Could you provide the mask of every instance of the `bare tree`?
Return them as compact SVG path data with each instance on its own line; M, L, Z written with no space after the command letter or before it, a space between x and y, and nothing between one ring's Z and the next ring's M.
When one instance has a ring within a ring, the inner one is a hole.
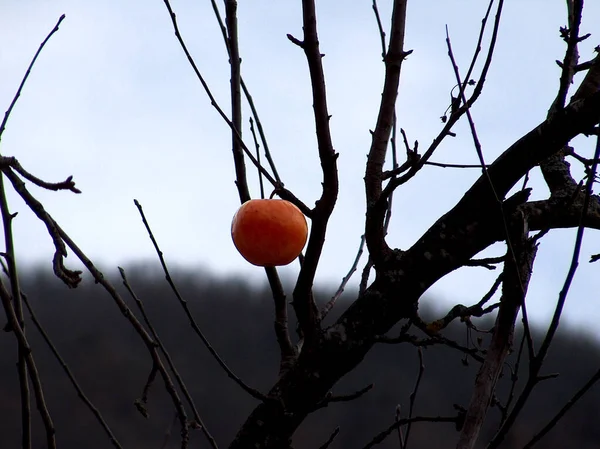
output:
M305 54L312 88L315 128L323 182L322 194L311 208L284 187L271 156L259 116L242 75L238 43L236 1L225 0L224 19L216 2L212 2L231 62L231 117L216 101L188 49L178 27L175 13L168 0L164 0L177 39L212 103L231 130L236 182L241 203L251 199L246 176L247 160L274 189L274 194L297 205L311 221L310 235L290 303L298 321L298 339L290 336L286 295L275 267L264 269L273 293L275 334L281 355L278 381L264 394L245 384L222 360L203 334L174 283L140 204L136 202L170 283L198 336L232 380L259 402L228 447L232 448L290 449L293 434L309 414L333 402L350 401L368 392L371 386L345 396L334 395L331 390L342 377L356 367L375 344L448 345L480 364L470 400L452 416L414 416L413 407L422 371L422 362L407 416L400 415L365 446L370 448L400 429L400 446L405 448L413 422L454 422L458 431L457 449L474 448L488 410L493 404L501 406L502 418L496 434L486 445L487 449L499 448L536 386L549 377L541 373L544 361L557 331L568 291L578 265L584 229L600 229L600 197L592 193L600 154L600 55L580 63L578 45L591 35L580 32L584 0L567 0L568 25L559 31L566 45L556 96L545 118L492 162L485 160L471 109L482 93L493 58L504 2L491 0L485 14L475 52L466 71L460 69L455 60L451 40L447 33L447 51L455 73L456 89L439 133L425 150L409 143L406 132L398 126L395 113L402 66L412 51L404 47L407 0L394 0L389 31L373 0L374 21L381 37L385 79L365 171L366 215L364 233L357 257L335 296L325 304L317 304L312 291L330 218L338 196L337 156L331 134L315 0L302 0L302 37L287 36ZM62 261L68 246L110 295L146 345L154 366L137 407L144 413L148 390L158 374L172 399L181 428L181 448L187 447L191 428L201 428L211 447L217 447L175 366L122 271L123 280L138 305L141 318L128 306L116 290L30 193L21 179L47 189L77 191L70 177L63 183L49 184L28 173L14 158L3 157L0 161L3 176L46 225L55 245L54 272L71 287L77 286L80 273L66 269ZM467 120L482 173L460 200L404 251L390 247L386 239L395 191L415 177L426 164L440 165L431 159L459 120ZM530 332L526 303L527 291L538 246L549 232L558 228L577 228L572 261L543 342L536 348ZM52 420L44 404L43 390L25 332L22 301L26 300L19 286L11 229L12 218L0 183L0 198L6 242L5 260L10 287L0 286L0 297L18 345L23 417L23 448L31 448L30 427L31 419L29 381L46 428L48 447L56 447ZM427 323L419 316L418 305L423 293L447 274L464 266L490 266L502 264L502 272L488 294L473 306L456 305L441 319ZM519 312L523 318L524 336L517 362L529 363L528 376L521 390L504 400L496 398L496 384L513 344L513 333ZM444 337L443 330L457 318L476 331L469 318L495 313L495 321L487 347L465 347ZM357 268L366 245L368 255L356 299L332 325L322 323ZM529 171L540 169L551 194L544 200L530 201ZM600 370L526 446L531 448L600 377ZM256 154L243 142L242 98L246 99L252 112L251 127ZM593 158L582 157L569 143L581 134L597 141ZM505 256L478 260L476 255L498 241L506 244ZM585 166L585 178L577 182L571 174L568 159ZM582 82L569 100L569 91L578 72L586 72ZM402 134L405 160L398 160L396 129ZM120 446L96 409L89 403L116 448ZM0 138L19 92L20 88L0 127ZM399 333L391 336L389 332L397 323L403 323ZM339 432L337 428L322 447L327 447ZM387 158L392 158L392 170L383 170ZM260 145L269 165L262 166ZM490 302L501 285L499 301ZM480 58L484 58L479 73L475 69ZM486 31L489 35L485 50L483 44Z

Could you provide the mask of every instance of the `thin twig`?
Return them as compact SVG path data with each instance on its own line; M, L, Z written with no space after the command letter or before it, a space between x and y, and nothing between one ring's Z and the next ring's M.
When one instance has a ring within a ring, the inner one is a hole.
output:
M574 395L561 409L539 432L535 434L532 438L522 449L529 449L539 442L545 435L551 431L562 418L586 393L589 390L600 380L600 370L598 370Z
M400 426L410 423L429 422L434 422L457 423L459 418L456 416L433 416L429 417L425 416L419 416L417 417L400 419L395 421L393 424L373 437L371 441L364 446L363 449L369 449L381 443L395 430Z
M158 372L158 366L153 363L151 370L148 376L143 388L141 397L133 402L138 411L146 418L150 417L146 406L148 402L148 397L150 390L156 379L156 376Z
M417 347L417 351L419 362L419 368L417 377L414 388L410 395L409 402L409 412L408 417L409 419L413 417L414 408L417 395L421 382L424 372L425 368L423 360L423 353L421 347ZM410 421L407 425L405 434L404 439L404 444L401 449L407 449L412 423Z
M143 303L135 293L126 276L125 269L118 267L121 276L125 287L134 300L154 340L158 345L166 360L168 365L176 380L194 415L196 421L212 448L218 449L218 445L201 418L194 401L188 390L186 385L173 362L171 357L154 327L151 322L147 314Z
M325 443L318 448L321 449L327 449L332 443L336 437L339 433L340 429L339 427L336 427Z
M429 147L407 173L388 183L382 193L382 201L397 188L412 179L416 174L429 160L435 151L446 137L451 134L451 130L454 125L477 100L482 93L488 71L491 66L500 23L501 14L504 1L500 0L497 8L491 37L486 58L478 80L473 92L467 101L452 113L445 123L445 125L435 138ZM469 69L465 78L465 83L468 83L473 68L478 58L484 33L494 0L490 0L489 6L483 18L479 37L473 57ZM464 94L465 85L460 84L459 97Z
M166 449L170 439L174 427L177 421L177 413L175 413L173 419L172 419L166 432L165 431L165 436L163 442L162 446L161 444L161 449Z
M175 14L170 4L169 0L164 0L165 5L169 13L176 37L190 64L210 100L211 104L230 128L245 154L255 166L271 184L275 187L277 195L286 200L290 201L300 209L306 216L310 218L312 214L312 210L301 201L291 192L283 187L280 181L277 181L264 167L260 165L250 149L245 145L234 124L227 116L217 102L206 81L199 70L180 33Z
M129 322L140 337L150 354L153 364L158 370L162 377L165 388L171 399L177 411L181 427L181 437L182 435L181 448L186 449L189 441L189 425L186 413L181 400L172 380L163 363L157 350L157 345L152 338L146 331L131 309L130 309L111 283L104 277L103 273L98 270L93 263L62 228L55 222L51 216L47 215L42 219L48 221L47 226L54 229L61 241L68 246L83 264L94 279L96 283L100 284L113 299L115 303L123 315ZM25 199L31 209L32 205L27 201L31 200L25 196Z
M263 128L262 123L259 116L252 97L245 83L244 78L240 75L240 82L242 90L250 107L252 115L256 123L266 157L276 181L282 185L281 180L272 157L265 134ZM212 7L222 33L223 39L229 56L230 54L229 44L228 41L227 30L224 24L215 0L211 0Z
M595 163L591 168L586 185L585 195L573 250L573 254L568 272L562 288L560 292L553 316L545 337L536 356L530 363L530 369L528 381L516 402L512 410L490 443L488 444L487 449L495 449L501 444L509 429L513 424L527 401L534 388L540 380L539 373L558 327L564 306L570 287L579 264L579 258L585 229L584 222L585 217L586 217L598 164ZM594 155L594 159L600 159L600 135L596 140L596 146Z
M399 425L397 428L397 432L398 436L399 444L400 449L405 449L405 440L402 428L403 427ZM398 404L395 411L395 418L397 424L400 419L401 419L401 406Z
M45 400L41 379L34 360L31 347L24 332L19 323L19 319L13 306L11 295L0 281L0 299L3 305L11 330L15 334L19 347L24 355L28 375L31 380L36 404L46 431L46 444L48 449L56 449L55 428Z
M475 267L482 267L486 268L490 270L494 270L497 268L493 264L501 263L505 261L505 256L498 257L494 257L477 259L472 259L466 262L464 266Z
M19 321L19 326L25 336L25 329L22 300L19 278L17 268L12 225L12 221L17 214L10 214L4 183L4 176L0 173L0 208L2 215L3 230L6 250L4 254L7 264L6 271L9 278L11 292L16 315ZM31 429L32 425L31 416L31 404L25 348L17 340L18 352L17 366L20 390L21 412L22 449L31 449Z
M320 313L321 315L321 320L323 320L331 310L339 298L343 293L349 281L356 270L359 262L364 250L365 240L364 233L361 237L360 244L356 255L352 265L350 269L344 278L343 278L341 283L337 290L333 296L326 304L322 309Z
M108 424L104 419L101 413L86 395L65 361L60 354L42 325L29 302L26 294L22 293L22 298L27 308L32 321L56 359L59 363L75 389L79 397L92 413L107 435L112 446L118 449L123 449L117 438L113 433Z
M469 348L459 344L456 342L440 335L435 335L426 339L420 339L413 335L405 334L401 334L397 337L379 336L375 338L376 343L391 344L408 343L414 346L421 347L427 347L441 344L457 350L472 357L474 359L479 362L483 362L483 357L479 356L480 350L476 348Z
M251 116L249 119L251 133L253 137L253 140L255 145L257 161L258 161L260 165L260 145L257 138L254 127L254 122ZM263 200L265 197L262 173L258 171L259 182L260 196Z
M311 230L306 249L304 260L293 293L292 304L304 336L304 346L312 347L320 337L320 321L317 308L312 295L312 288L325 241L328 222L337 201L339 185L337 166L337 154L334 149L331 134L324 73L317 29L315 0L302 0L303 22L303 40L302 45L307 61L312 91L313 108L319 158L323 177L321 197L317 200L313 213Z
M249 394L256 399L264 401L269 399L257 390L245 384L239 377L235 375L214 349L199 327L189 308L186 300L182 297L171 276L165 261L164 256L155 238L143 211L141 204L134 198L134 203L138 210L144 225L157 254L163 270L165 274L165 278L183 309L193 329L213 357L230 378Z
M55 249L53 260L53 268L54 272L65 284L71 288L76 287L81 281L81 271L67 269L64 265L64 259L67 255L65 243L61 237L56 224L47 212L44 207L27 189L24 183L11 169L6 167L2 171L9 180L15 190L21 197L36 216L45 224L49 234L52 238Z
M72 176L69 176L65 181L54 183L47 182L30 173L22 167L16 158L0 156L0 167L11 167L24 178L28 180L39 187L49 190L55 191L62 190L68 190L78 194L82 192L75 187L75 183Z
M50 39L58 30L60 25L65 18L64 14L59 17L59 18L56 24L47 36L42 42L39 47L30 63L13 99L9 107L5 113L3 120L0 124L0 141L8 120L14 107L20 96L24 86L38 57L46 44Z
M433 166L445 168L476 168L480 169L485 168L480 164L461 164L443 163L431 161L427 161L423 164Z

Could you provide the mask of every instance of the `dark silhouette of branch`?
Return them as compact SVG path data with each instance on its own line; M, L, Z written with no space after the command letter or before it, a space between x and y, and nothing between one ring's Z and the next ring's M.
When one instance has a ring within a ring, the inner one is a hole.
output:
M199 414L198 410L192 397L188 390L186 385L172 360L170 355L159 336L155 328L152 324L146 312L144 304L135 293L126 276L125 269L118 267L124 286L134 300L142 316L151 335L165 357L168 365L176 380L179 387L186 399L193 413L197 424L205 436L212 448L218 449L217 443L207 428Z
M325 443L318 448L321 449L327 449L332 443L336 437L339 433L340 429L339 427L336 427Z
M401 319L414 316L416 302L428 288L443 276L459 267L490 245L505 238L505 233L488 179L482 175L451 210L444 215L406 251L394 251L392 257L381 267L375 280L324 334L324 340L312 352L301 354L295 366L279 379L272 389L283 401L285 408L264 404L258 406L242 427L230 448L236 449L260 442L266 448L275 447L280 441L286 441L301 421L298 414L305 415L308 404L319 402L335 382L359 363L375 342L375 336L384 334ZM543 122L512 145L487 168L499 198L503 198L527 171L561 148L575 136L589 129L600 120L600 92L569 105L564 111ZM564 225L577 226L577 220L572 219L573 213L564 218L552 202L541 204L541 214L526 215L532 231L546 227L551 219ZM503 202L504 213L510 217L518 211L535 211L526 202L529 194L528 190L518 192ZM293 421L283 410L295 410ZM597 216L586 220L600 222ZM574 210L581 212L581 207L572 206Z
M416 399L419 388L424 373L425 367L423 361L423 353L421 347L417 347L417 351L419 362L419 367L417 376L413 390L410 395L409 400L409 410L408 419L412 419L413 415L415 404ZM407 425L403 443L401 449L407 449L410 433L412 425L412 421L409 421Z
M59 29L60 25L66 16L63 13L59 18L56 24L46 37L42 42L39 47L31 61L23 77L14 97L9 106L0 125L0 142L3 133L6 128L6 124L10 116L12 111L22 92L24 86L38 57L45 46L50 39Z
M230 128L232 132L245 154L262 174L275 188L280 197L289 201L295 205L309 218L312 214L312 210L290 192L267 171L263 166L259 164L252 152L243 141L237 129L232 121L228 117L217 102L210 89L206 81L199 70L180 33L177 22L176 16L170 4L169 0L163 0L166 6L174 29L175 35L191 66L202 85L212 105Z
M417 347L427 347L441 344L457 350L472 357L478 362L482 362L484 358L479 355L480 350L476 348L470 348L459 344L453 340L446 338L441 335L434 335L426 339L420 339L416 336L405 333L401 333L398 337L393 337L379 336L375 337L375 342L386 344L391 344L408 343Z
M13 236L13 231L12 222L16 215L10 212L8 204L4 182L4 176L0 175L0 210L2 215L3 231L6 251L4 255L7 263L6 270L9 280L10 286L15 312L18 319L18 325L25 336L25 327L22 300L22 295L17 267ZM31 448L31 415L29 381L26 353L26 349L17 338L18 355L17 366L19 381L21 405L22 448L27 449ZM48 421L44 420L44 424L48 425ZM9 312L6 311L7 317ZM48 426L46 429L48 433Z
M520 219L513 222L510 229L511 235L512 249L507 249L507 260L504 265L502 298L491 341L484 360L477 375L474 388L470 402L466 412L465 419L457 445L457 449L472 449L475 445L493 396L497 380L500 374L505 360L511 347L515 323L520 306L524 303L536 253L538 248L528 236L528 226L522 214ZM510 256L511 250L514 255L514 260Z
M213 357L230 378L244 390L254 398L263 401L269 400L268 398L257 390L245 384L239 377L234 374L212 346L200 328L193 316L188 306L187 302L181 295L171 276L164 258L164 255L159 246L146 218L141 205L138 201L134 199L134 203L138 210L145 228L154 247L165 275L166 280L181 306L193 329Z
M492 33L485 62L478 80L469 99L461 106L455 109L450 116L445 121L445 125L435 138L428 148L411 167L405 174L393 180L387 184L382 193L382 197L386 198L397 188L412 179L416 174L429 160L435 151L446 137L453 134L451 129L465 113L476 101L482 93L487 74L491 66L500 23L501 14L504 1L500 0L497 7ZM462 98L472 72L481 50L481 45L483 37L494 0L490 0L487 11L482 21L479 37L470 66L465 78L465 84L461 86L458 98Z
M55 428L45 398L41 378L36 365L33 355L32 350L13 305L11 295L2 282L0 282L0 299L7 316L11 331L13 332L18 343L19 351L23 356L26 366L25 372L31 381L37 408L40 414L46 433L46 444L49 449L56 449ZM24 438L22 442L31 444L30 437ZM31 429L27 425L23 430Z
M271 154L263 128L262 123L260 119L252 97L249 91L242 76L240 74L240 82L242 90L250 107L252 115L256 123L267 160L277 182L283 185L280 178ZM231 55L229 45L228 34L215 0L211 0L211 4L216 18L222 33L223 38L229 57Z
M546 435L550 432L568 411L600 380L600 370L597 370L590 378L573 396L549 422L537 433L531 439L522 449L529 449L535 445Z
M361 237L361 241L356 255L352 265L350 269L344 278L343 278L341 283L337 290L333 296L326 304L322 309L320 313L321 317L321 320L323 320L334 306L336 302L343 293L346 286L350 280L352 276L357 269L357 267L364 250L365 241L365 237L364 233Z
M231 108L232 114L231 121L233 125L232 132L232 144L236 182L241 203L247 202L250 198L247 181L243 150L241 145L242 139L242 117L241 94L241 59L239 54L237 26L237 0L224 0L226 15L225 19L227 30L227 47L229 51L229 58L231 74L230 85ZM257 160L258 167L261 163Z
M557 95L548 112L549 117L561 110L565 107L566 97L569 89L572 83L579 57L577 45L579 41L579 32L583 7L583 0L567 0L568 18L568 29L566 38L567 46L563 62L559 86ZM574 190L577 184L571 175L568 162L565 161L565 155L564 150L551 156L540 164L541 171L545 181L552 195L556 196L570 192Z
M501 263L505 261L505 255L500 257L494 257L478 259L472 259L465 264L465 266L476 267L483 267L489 270L494 270L497 268L493 264Z
M78 194L82 192L75 187L75 183L72 176L69 176L65 181L54 183L47 182L30 173L22 167L16 158L0 156L0 166L2 169L9 167L19 174L24 178L37 186L47 190L57 191L60 190L67 190Z
M252 98L241 75L237 30L236 1L226 1L226 16L227 28L224 24L215 1L211 0L213 10L221 31L229 57L232 75L231 80L232 98L237 98L236 102L232 102L232 110L236 111L234 116L239 118L240 123L236 129L232 128L232 139L239 145L243 146L241 139L241 104L239 93L240 86L247 100L256 123L265 150L265 154L277 182L274 193L298 206L304 214L310 217L312 213L307 207L296 199L291 192L284 189L271 155L263 128ZM293 362L296 356L296 351L291 342L288 329L287 306L284 292L276 267L265 267L265 272L271 288L275 305L275 318L274 327L281 354L280 365L280 373L286 370ZM238 171L245 176L236 178L236 183L242 186L243 191L248 192L245 169ZM256 159L260 167L260 154L251 116L250 126L257 152ZM262 171L258 169L261 197L264 198ZM241 156L234 158L235 165L244 164L243 154ZM248 198L240 196L242 203L249 199L249 193Z
M464 319L472 316L481 317L493 310L483 307L494 295L502 282L504 275L503 273L497 277L489 291L485 294L479 302L471 306L467 307L461 304L455 305L443 318L436 320L431 323L427 324L423 330L429 335L437 335L437 333L444 329L453 321L458 318Z
M374 387L374 384L370 384L365 387L350 394L342 395L334 395L333 393L329 392L321 402L316 405L315 410L326 407L331 403L340 402L350 402L355 400L361 397L368 392Z
M530 362L529 376L526 384L523 389L512 410L486 449L496 449L501 443L512 425L523 408L534 388L542 379L539 374L546 356L558 327L566 299L573 279L579 263L579 257L585 228L584 219L588 213L594 180L598 164L594 164L588 177L583 204L580 213L579 223L571 262L563 287L560 292L553 316L543 341L538 352ZM597 137L594 159L600 158L600 136Z
M317 27L315 4L314 0L302 0L303 26L303 39L302 46L307 60L312 91L314 115L319 157L323 175L323 187L321 196L317 201L311 218L312 224L304 258L293 294L292 304L304 336L304 346L312 347L320 337L320 322L317 309L312 296L312 287L325 239L328 222L337 200L338 191L337 154L333 147L329 124L330 116L328 111L324 72L322 64L322 55L319 46Z
M276 338L280 349L280 374L289 369L296 359L297 352L290 338L288 323L288 306L283 286L279 277L277 271L274 267L266 267L265 271L271 290L275 307L275 317L274 326Z
M249 118L250 129L253 139L255 145L257 162L258 161L260 165L260 145L257 138L252 117ZM258 171L259 182L260 198L264 200L265 196L262 174Z
M403 419L395 420L395 422L386 429L382 431L373 438L368 444L363 447L363 449L369 449L379 444L385 440L391 433L399 427L406 424L411 423L427 422L446 423L452 423L456 424L460 418L456 417L438 416L427 417L423 416L419 416L408 419L408 418Z
M99 410L95 406L85 394L65 360L63 359L39 320L38 319L30 303L26 294L22 293L22 299L27 308L32 321L40 334L50 349L56 359L59 363L75 389L79 397L82 401L90 410L107 435L112 446L118 449L122 449L122 447L116 436L115 436Z
M365 176L365 187L367 206L365 229L366 243L369 250L370 257L376 269L389 255L390 249L385 240L384 229L385 215L389 205L386 199L382 200L383 167L392 130L402 64L403 60L409 53L404 50L404 40L406 17L406 0L398 0L393 3L391 30L389 45L384 57L385 67L385 80L376 125L372 135L372 141L367 160Z
M148 402L148 396L150 392L150 389L156 380L156 376L158 372L158 366L154 363L149 374L142 390L142 394L140 398L135 400L134 404L137 409L144 418L148 418L149 416L146 406Z
M433 166L444 168L477 168L481 169L486 167L479 164L459 164L443 163L431 161L428 161L423 164Z

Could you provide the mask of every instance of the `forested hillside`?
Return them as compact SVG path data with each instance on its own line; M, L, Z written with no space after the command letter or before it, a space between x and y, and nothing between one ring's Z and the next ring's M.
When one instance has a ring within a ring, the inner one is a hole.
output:
M76 290L68 290L50 274L30 272L23 281L24 289L39 319L82 386L83 390L99 409L125 449L178 448L177 437L166 443L175 412L160 379L156 379L149 392L146 419L133 404L141 395L152 365L146 349L107 294L88 278ZM274 337L272 304L268 288L254 288L240 279L217 279L203 272L179 271L175 276L178 287L189 304L202 330L231 369L249 385L264 392L273 383L278 371L278 347ZM194 398L204 422L221 447L226 447L256 403L225 375L194 332L161 273L138 268L128 271L129 280L148 312ZM317 449L338 425L341 432L330 447L334 449L362 448L378 433L393 423L397 404L405 417L418 371L417 349L405 343L398 345L380 344L367 356L367 360L343 380L334 393L348 394L374 383L373 389L355 401L332 404L311 416L295 436L294 448ZM546 374L560 372L559 378L546 380L534 394L503 448L520 448L551 418L600 365L600 346L582 335L569 335L562 333L550 353ZM28 318L27 330L42 377L49 407L55 422L58 447L62 449L98 449L112 446L89 410L82 403L59 365ZM453 404L467 406L478 362L471 359L465 364L463 354L453 349L437 346L423 349L424 374L416 399L416 415L453 415ZM552 449L576 448L585 449L597 448L600 441L600 388L594 388L537 447ZM16 364L16 346L13 334L4 332L0 338L0 449L19 448L20 434L19 393ZM457 434L452 423L414 424L411 434L411 449L450 447ZM466 344L465 324L458 324L444 332L445 336ZM34 447L43 447L43 429L36 412ZM500 401L504 401L511 382L508 367L501 381ZM200 431L192 433L191 448L209 447ZM397 434L392 434L379 448L398 448ZM325 302L337 286L316 293L320 303ZM501 413L493 409L486 429L489 433ZM329 320L345 308L343 299L335 308ZM116 277L124 297L131 298ZM481 328L489 328L489 323L478 322ZM174 433L180 432L175 422Z

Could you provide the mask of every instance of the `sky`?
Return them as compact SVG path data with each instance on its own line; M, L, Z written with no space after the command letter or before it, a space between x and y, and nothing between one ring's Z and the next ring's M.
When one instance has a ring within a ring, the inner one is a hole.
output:
M8 123L0 145L2 156L15 156L28 171L48 181L61 181L71 174L83 193L47 192L31 186L31 191L86 254L109 274L140 262L156 265L158 261L132 200L139 199L168 263L206 275L206 270L218 275L238 274L253 282L264 281L264 271L247 263L237 252L230 237L230 221L239 204L234 178L229 129L213 108L175 38L167 10L162 0L102 0L87 2L71 0L0 2L0 109L6 110L35 51L63 12L67 17L41 54ZM320 0L317 9L333 140L339 159L340 194L331 222L316 281L333 291L352 264L364 229L364 168L384 77L379 37L370 1L343 2ZM241 73L254 97L277 168L287 188L312 207L320 195L321 180L307 67L303 52L287 40L286 33L302 37L300 2L258 0L238 3ZM472 110L486 161L490 162L525 133L543 121L557 89L560 72L555 60L563 58L565 46L557 30L567 22L565 1L523 0L505 4L495 57L482 96ZM449 103L454 76L447 54L444 26L448 26L455 56L463 75L473 52L487 2L479 0L436 0L429 2L409 1L405 46L413 51L403 66L397 108L398 124L425 149L442 128L441 118ZM426 167L410 182L396 191L388 240L390 246L406 249L463 195L481 171ZM222 109L229 111L229 69L226 51L209 1L172 0L182 35ZM567 273L575 237L575 230L552 231L540 247L528 298L530 316L538 323L547 323ZM580 267L571 289L564 318L568 325L593 332L600 315L595 281L600 265L587 263L591 254L600 253L598 232L586 232ZM481 268L464 268L445 277L432 288L426 302L442 312L455 303L471 304L481 299L498 274ZM12 210L20 213L14 223L17 257L24 265L50 265L54 247L44 227L12 191L8 197ZM447 138L434 155L434 161L466 164L478 162L466 121L455 126L456 138ZM596 31L600 20L600 3L586 2L581 33ZM595 36L580 44L581 61L591 59L599 37ZM533 199L545 198L547 191L538 172L532 173ZM573 143L580 154L591 158L593 142L578 137ZM259 197L257 172L247 165L252 196ZM389 29L390 1L378 2L384 25ZM284 277L294 278L299 268L295 263L280 270ZM503 255L505 248L499 243L481 255ZM244 138L252 146L246 107ZM69 267L80 267L72 254L66 261ZM583 170L574 163L572 172L580 179ZM358 273L349 287L357 286Z

